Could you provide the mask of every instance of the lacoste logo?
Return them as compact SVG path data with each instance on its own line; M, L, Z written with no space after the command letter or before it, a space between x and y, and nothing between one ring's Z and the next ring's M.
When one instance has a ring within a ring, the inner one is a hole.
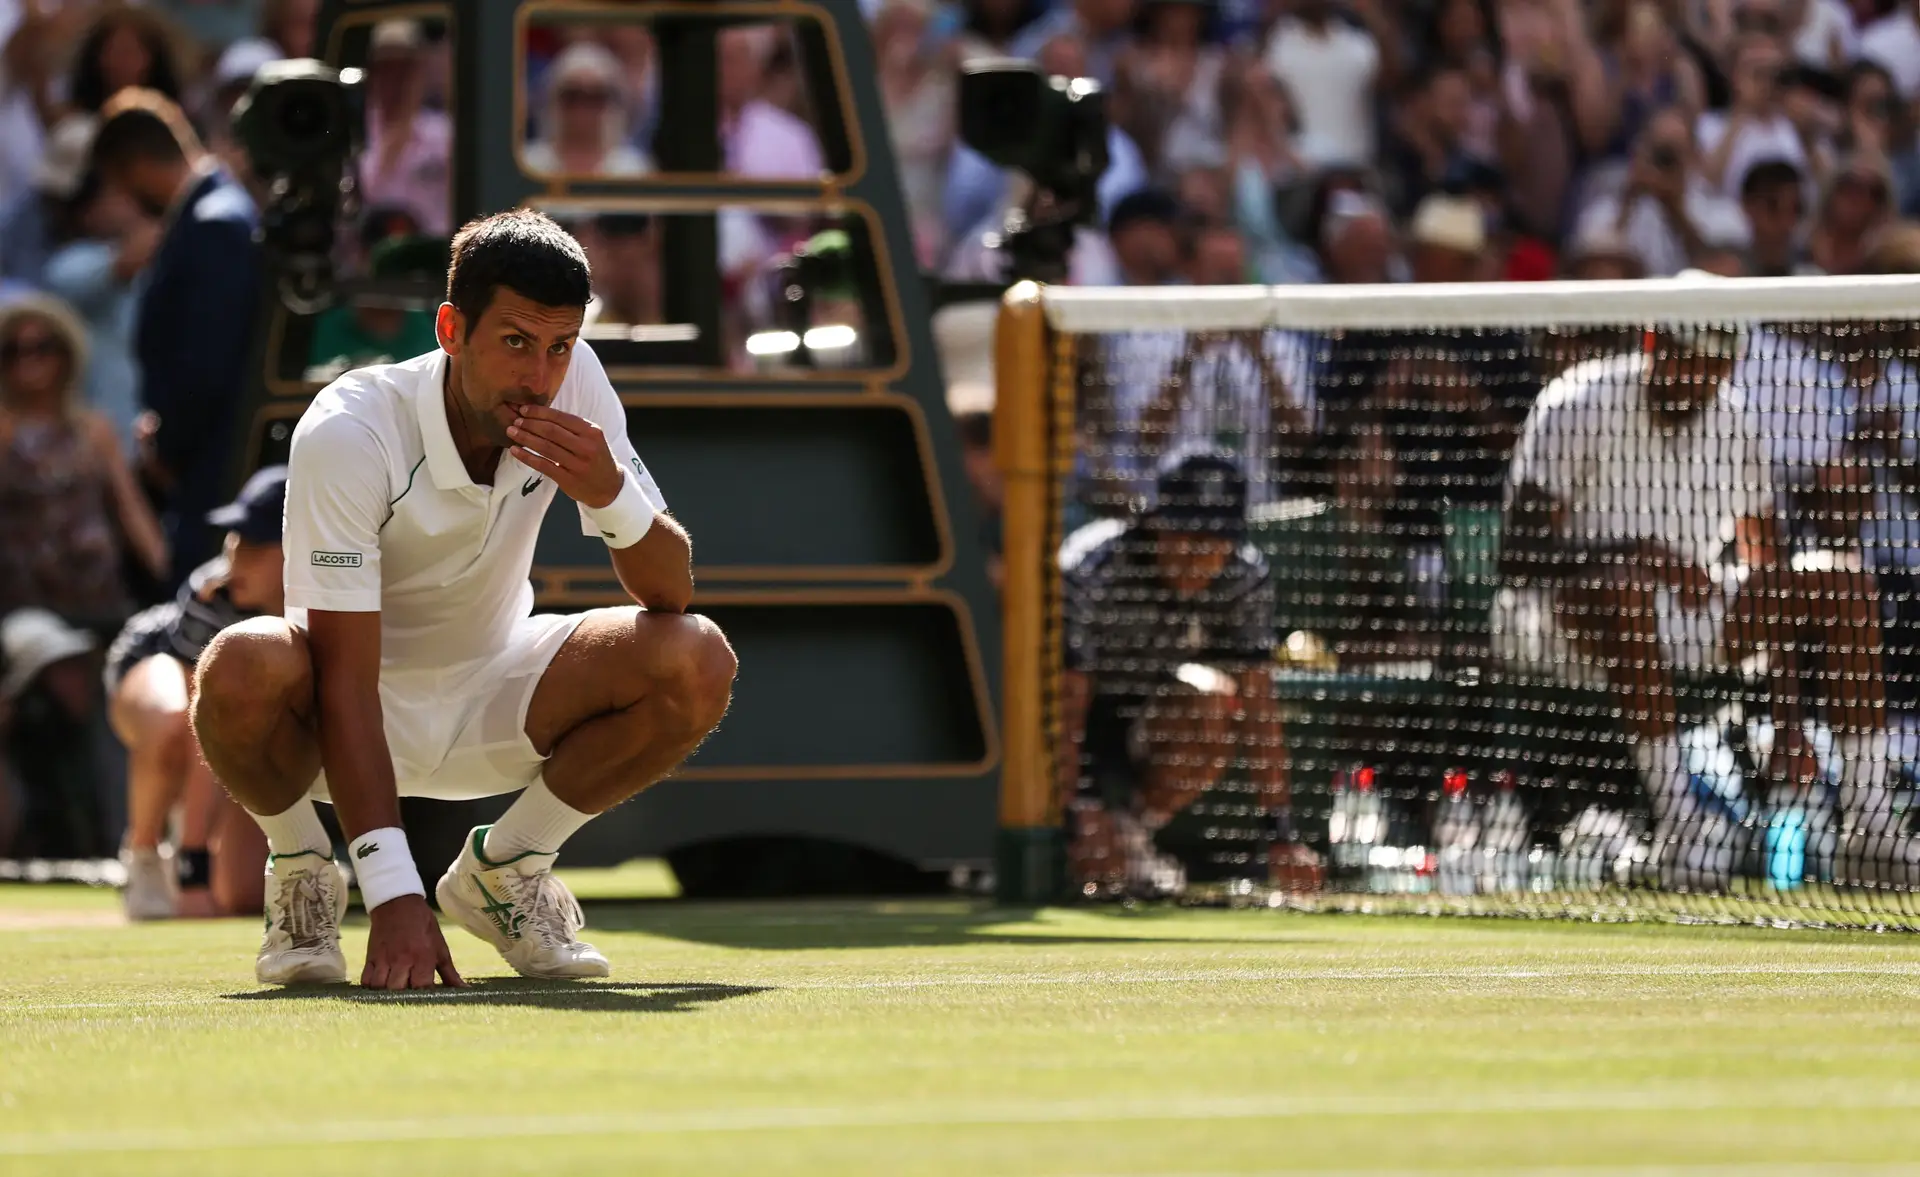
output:
M371 843L360 846L355 853L355 858L363 860L370 854L378 850L378 843Z
M355 552L340 552L316 550L311 553L310 561L313 566L343 568L358 568L362 566L362 554Z
M521 491L523 497L531 494L539 486L542 481L541 477L535 476L523 484Z

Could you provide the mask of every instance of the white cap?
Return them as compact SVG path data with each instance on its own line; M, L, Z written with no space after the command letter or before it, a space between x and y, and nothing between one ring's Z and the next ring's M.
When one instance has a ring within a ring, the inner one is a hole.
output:
M1456 250L1465 253L1477 255L1484 251L1486 244L1485 217L1479 204L1468 198L1434 193L1422 200L1415 211L1410 228L1410 236L1415 243Z
M370 60L384 52L395 51L403 53L411 53L421 49L424 38L420 23L406 19L390 19L381 21L375 25L370 37L368 56Z
M65 659L90 652L96 644L90 635L69 625L56 614L44 609L24 608L13 612L0 622L0 654L6 662L5 676L0 678L0 697L9 698L17 696L46 668Z
M213 82L216 90L244 82L250 82L263 65L284 59L284 54L275 42L259 37L247 37L233 42L221 53L213 72Z
M932 328L945 379L948 407L955 414L992 410L995 402L995 335L1000 304L993 300L949 304L932 315Z

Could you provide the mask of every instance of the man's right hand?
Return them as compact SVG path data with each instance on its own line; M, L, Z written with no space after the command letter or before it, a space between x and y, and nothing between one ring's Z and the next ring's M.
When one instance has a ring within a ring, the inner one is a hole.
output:
M370 913L370 934L361 984L368 989L400 990L433 988L436 975L448 986L465 985L455 968L436 917L423 896L405 895L381 904Z

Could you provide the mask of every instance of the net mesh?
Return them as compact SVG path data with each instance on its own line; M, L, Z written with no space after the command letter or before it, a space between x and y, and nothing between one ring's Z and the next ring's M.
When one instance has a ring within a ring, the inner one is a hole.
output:
M1785 283L1760 300L1793 313L1749 314L1748 283L1694 292L1637 317L1624 301L1542 322L1580 292L1545 283L1540 301L1415 290L1356 307L1347 293L1194 302L1105 294L1097 316L1055 302L1050 398L1058 474L1047 725L1074 884L1087 895L1165 895L1321 906L1914 926L1920 870L1920 666L1915 657L1920 559L1920 321L1891 311L1916 302L1895 290L1863 313L1859 287Z

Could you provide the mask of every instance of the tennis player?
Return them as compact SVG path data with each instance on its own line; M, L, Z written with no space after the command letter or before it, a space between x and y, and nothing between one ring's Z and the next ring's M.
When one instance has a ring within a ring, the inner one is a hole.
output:
M317 396L294 431L286 492L286 617L258 617L221 632L199 664L193 719L209 765L267 835L266 935L255 968L263 984L346 981L339 931L347 894L314 801L333 803L372 924L361 984L392 990L460 983L399 818L398 796L465 799L518 792L499 822L475 829L436 887L442 910L531 978L605 977L609 961L579 937L583 913L551 868L566 839L594 817L655 782L686 758L718 722L729 703L736 659L717 626L686 611L693 595L689 541L627 438L624 411L597 357L577 338L592 289L582 247L544 214L516 209L469 223L457 234L436 329L440 349L408 361L347 372ZM542 520L557 491L576 503L586 534L604 539L617 577L636 605L565 615L533 615L529 573Z

